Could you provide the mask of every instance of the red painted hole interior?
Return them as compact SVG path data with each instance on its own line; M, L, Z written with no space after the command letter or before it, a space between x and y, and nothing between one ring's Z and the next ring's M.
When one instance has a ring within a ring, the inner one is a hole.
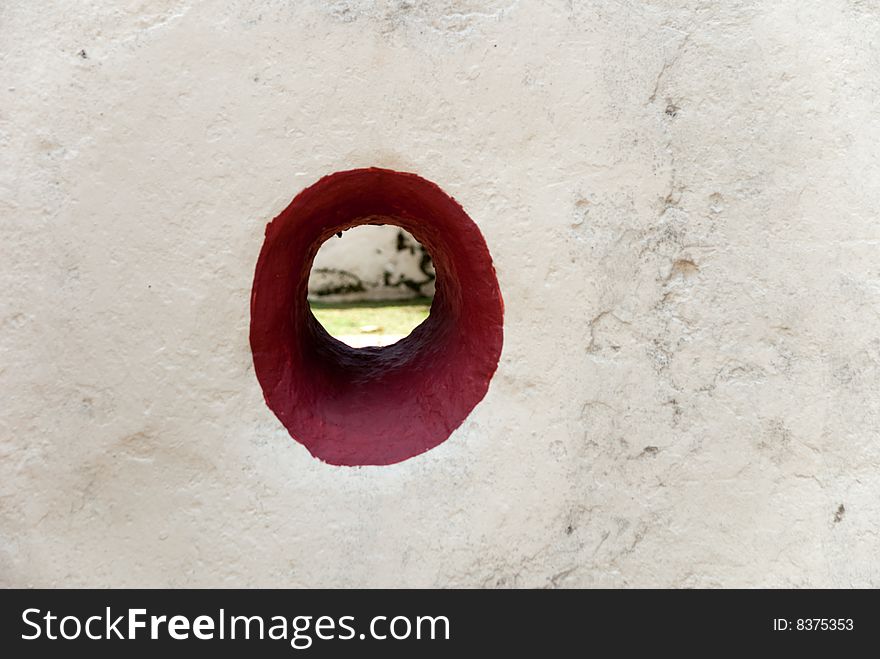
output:
M296 196L288 207L267 226L264 243L257 264L252 294L250 339L256 373L268 404L292 436L318 458L334 465L389 465L420 454L444 442L485 395L502 349L503 304L492 261L482 234L459 204L434 184L414 174L371 168L339 172L325 177ZM401 341L386 347L352 348L330 336L313 316L307 301L307 284L313 260L321 244L339 231L363 224L395 224L409 231L431 253L438 278L430 316Z

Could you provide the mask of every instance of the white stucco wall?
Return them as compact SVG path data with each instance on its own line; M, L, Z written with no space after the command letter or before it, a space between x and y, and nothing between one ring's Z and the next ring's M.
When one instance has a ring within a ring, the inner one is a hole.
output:
M315 258L309 280L309 296L311 300L335 302L408 299L433 296L435 271L430 256L412 235L397 226L388 224L359 226L346 231L340 236L333 236L321 246Z
M585 2L515 0L439 2L176 0L11 2L0 4L0 581L1 585L224 586L878 586L880 542L880 313L880 166L880 5L836 0ZM248 346L249 293L265 226L300 189L332 171L372 165L417 172L455 196L482 230L492 252L506 304L505 347L488 396L445 444L419 457L388 468L327 467L291 439L263 402Z

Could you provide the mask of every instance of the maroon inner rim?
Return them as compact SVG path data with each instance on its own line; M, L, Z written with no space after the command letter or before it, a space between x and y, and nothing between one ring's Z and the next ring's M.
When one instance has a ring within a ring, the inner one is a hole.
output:
M341 465L386 465L404 460L441 444L484 396L499 359L502 343L503 303L491 259L483 237L461 206L434 184L413 174L370 168L334 173L301 192L269 226L257 265L252 293L250 338L256 373L268 404L295 439L305 445L313 455L329 463ZM436 291L429 317L402 340L387 347L353 348L330 336L312 314L307 301L307 286L313 260L321 244L338 232L361 224L395 224L410 232L431 254L437 274Z

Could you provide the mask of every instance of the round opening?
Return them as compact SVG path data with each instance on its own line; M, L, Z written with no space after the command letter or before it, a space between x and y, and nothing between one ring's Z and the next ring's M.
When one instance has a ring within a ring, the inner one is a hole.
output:
M289 206L267 226L264 243L257 263L251 299L251 341L255 370L267 403L293 437L320 459L336 465L387 465L424 453L446 440L484 396L496 368L502 345L503 303L488 248L480 232L458 203L434 184L414 174L371 168L339 172L325 177L296 196ZM330 336L311 311L308 299L309 274L320 245L340 232L364 224L392 224L406 230L431 254L436 272L435 293L428 318L404 338L388 346L354 348Z
M428 317L435 287L436 275L430 253L408 232L393 224L393 218L383 218L384 224L361 225L336 234L321 245L313 263L308 284L308 298L312 313L330 335L349 346L357 348L390 345L406 337Z

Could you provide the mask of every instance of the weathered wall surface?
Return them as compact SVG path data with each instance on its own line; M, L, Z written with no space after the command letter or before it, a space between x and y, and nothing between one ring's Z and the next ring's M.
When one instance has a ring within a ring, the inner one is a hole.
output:
M18 1L0 7L0 291L0 581L3 585L344 586L879 586L880 539L880 312L880 166L880 4L868 1L493 2L51 1ZM372 165L417 172L455 196L481 228L493 254L506 304L505 347L488 395L450 440L420 457L390 467L353 469L325 466L289 437L262 400L248 346L249 292L265 226L300 189L332 171Z
M379 226L358 226L328 240L321 246L315 258L308 286L310 299L332 302L402 299L433 296L436 275L429 253L411 234L399 227L390 224Z

